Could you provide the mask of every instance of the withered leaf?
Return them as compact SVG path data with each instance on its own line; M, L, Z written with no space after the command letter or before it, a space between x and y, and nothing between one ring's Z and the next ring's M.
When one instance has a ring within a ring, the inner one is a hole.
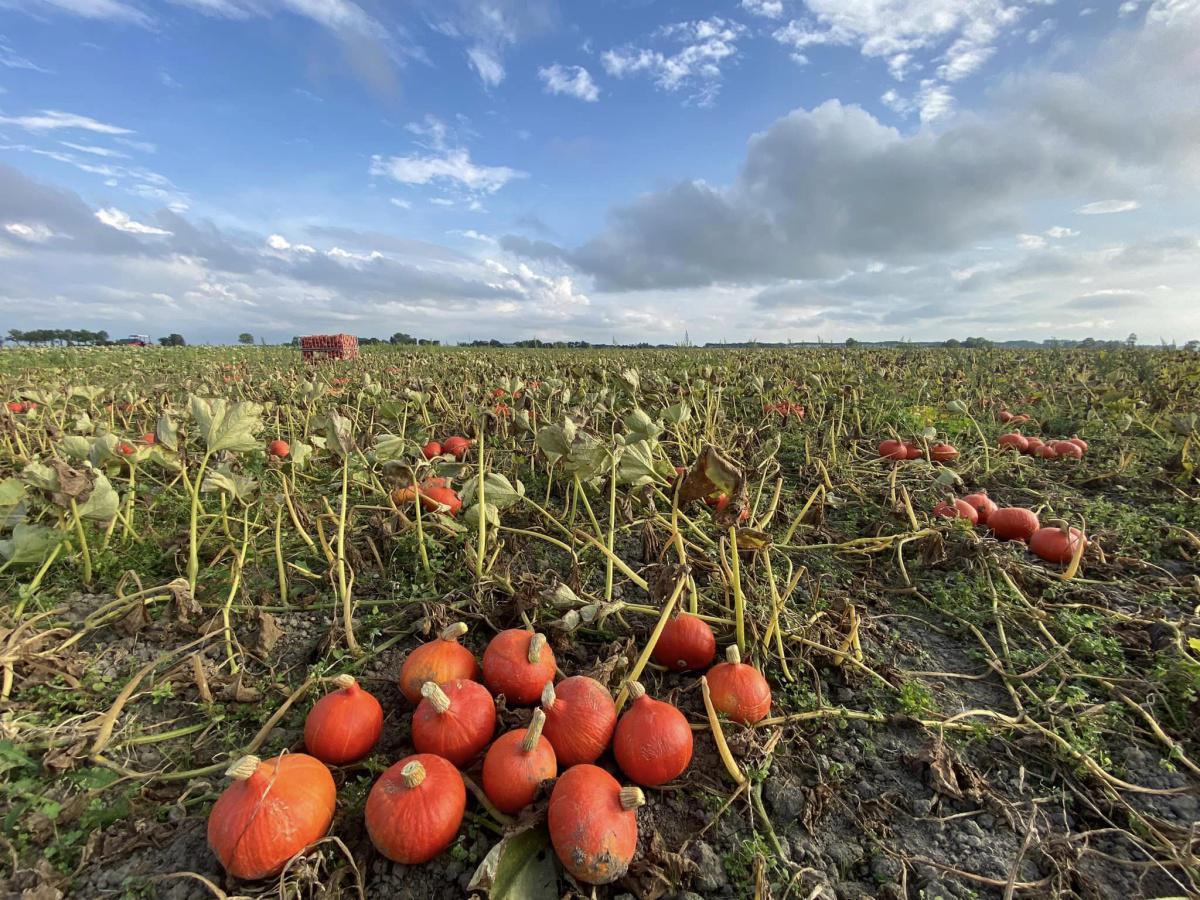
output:
M146 627L151 624L145 603L139 599L117 624L118 630L127 635L135 635Z
M180 622L187 624L193 616L202 614L203 610L192 594L188 581L184 578L176 578L165 587L172 594L172 614Z
M258 624L258 634L256 640L256 649L264 655L268 655L285 634L279 627L274 616L265 611L259 610L257 614Z

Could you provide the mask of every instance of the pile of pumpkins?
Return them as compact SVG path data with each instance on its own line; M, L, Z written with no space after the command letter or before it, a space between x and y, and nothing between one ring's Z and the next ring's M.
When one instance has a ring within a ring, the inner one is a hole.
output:
M880 442L877 449L880 458L897 461L918 459L925 457L925 450L921 445L913 441L902 441L897 438L889 438ZM953 461L959 457L959 451L952 445L945 442L936 442L929 447L929 457L932 461L944 463Z
M999 449L1013 451L1043 459L1070 459L1081 460L1088 450L1088 444L1076 435L1068 439L1053 440L1046 442L1036 436L1027 436L1018 431L1003 434L999 439Z
M1060 520L1054 520L1043 526L1034 510L1018 507L999 507L985 492L981 491L956 499L950 498L939 503L933 510L933 516L945 518L962 518L974 525L985 525L999 540L1024 542L1035 555L1048 562L1060 564L1070 562L1081 540L1086 543L1081 531Z
M626 685L632 703L620 718L608 688L586 675L572 675L555 684L556 661L544 635L520 629L501 630L487 645L480 668L472 652L458 641L468 629L459 622L408 654L399 674L399 688L413 705L411 736L416 753L393 764L374 783L365 805L365 825L375 848L390 860L410 865L429 861L448 847L459 831L466 805L466 786L460 771L484 752L481 789L500 813L515 814L536 800L544 782L553 782L546 818L552 844L564 868L579 882L605 885L625 875L638 843L636 809L646 802L641 787L656 787L679 777L690 764L693 747L692 729L683 713L671 704L650 698L637 680ZM328 766L350 764L369 754L381 735L384 715L379 701L345 673L332 679L337 688L313 705L303 728L306 753L285 753L273 759L241 758L226 771L233 782L216 801L208 821L208 844L231 876L252 881L278 874L291 858L326 835L333 818L337 793ZM705 671L713 706L732 721L750 725L768 715L773 697L767 681L755 667L741 662L736 645L729 646L726 661L713 666L717 650L714 632L701 617L683 612L667 621L653 650L654 661L675 672ZM508 732L493 741L498 695L510 706L535 706L529 727ZM595 763L610 746L619 770L637 786L624 786Z

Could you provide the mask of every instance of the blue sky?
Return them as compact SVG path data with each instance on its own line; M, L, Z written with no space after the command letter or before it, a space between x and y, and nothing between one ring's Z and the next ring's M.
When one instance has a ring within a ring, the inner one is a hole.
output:
M243 329L273 339L322 329L386 336L396 329L450 341L480 337L658 341L780 338L1121 337L1134 330L1145 340L1200 338L1198 194L1200 179L1200 0L1097 2L1054 0L751 0L716 2L509 0L0 0L0 325L107 328L111 333L180 331L193 340L230 341Z

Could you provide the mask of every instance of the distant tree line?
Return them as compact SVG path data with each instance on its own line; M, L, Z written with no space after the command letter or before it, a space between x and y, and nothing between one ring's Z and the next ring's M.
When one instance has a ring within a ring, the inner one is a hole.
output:
M13 328L8 331L7 339L16 343L31 345L56 344L67 345L101 345L109 343L109 335L105 330L91 331L80 329L46 329L22 330Z

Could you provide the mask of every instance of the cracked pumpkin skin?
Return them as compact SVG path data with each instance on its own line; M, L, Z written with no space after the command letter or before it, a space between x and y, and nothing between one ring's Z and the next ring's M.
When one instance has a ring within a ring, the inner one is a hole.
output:
M208 843L227 873L240 879L255 880L278 874L291 857L324 836L332 822L336 801L336 789L331 775L323 763L309 755L296 753L261 761L247 756L228 771L235 780L218 798L209 816L207 831Z
M558 778L551 796L547 820L553 846L564 867L579 881L597 885L608 884L622 877L627 871L636 850L637 838L636 806L645 801L639 789L622 787L610 774L594 765L580 764L569 769Z

